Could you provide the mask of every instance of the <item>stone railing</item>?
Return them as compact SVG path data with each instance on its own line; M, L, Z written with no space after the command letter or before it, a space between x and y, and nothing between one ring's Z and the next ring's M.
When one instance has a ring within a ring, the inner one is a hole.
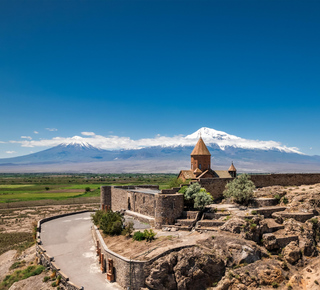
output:
M81 290L85 289L81 286L79 286L70 281L68 276L60 270L59 266L54 262L54 257L48 255L45 249L42 245L40 234L41 232L41 225L45 222L55 219L71 215L78 214L86 212L90 212L86 210L87 211L83 211L63 214L46 218L43 219L38 221L37 230L36 254L39 260L39 264L51 269L51 270L56 272L56 277L61 276L61 282L66 289L69 290Z

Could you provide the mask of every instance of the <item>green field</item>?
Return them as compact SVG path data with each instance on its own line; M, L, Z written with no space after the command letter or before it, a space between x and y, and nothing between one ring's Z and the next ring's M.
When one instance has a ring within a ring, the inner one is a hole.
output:
M153 184L160 185L160 188L165 188L170 187L170 182L177 176L172 174L103 174L105 175L97 174L77 174L75 175L57 174L0 174L0 203L6 203L41 200L61 200L88 197L99 197L100 193L100 186L107 185L132 185ZM91 190L85 190L89 188Z

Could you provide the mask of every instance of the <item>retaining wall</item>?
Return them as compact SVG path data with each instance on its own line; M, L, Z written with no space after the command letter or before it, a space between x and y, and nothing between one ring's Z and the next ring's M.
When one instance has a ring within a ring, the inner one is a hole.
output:
M121 287L132 290L138 290L144 287L145 283L146 274L144 270L148 266L158 259L170 253L175 251L179 251L185 248L194 247L194 245L190 245L182 246L170 249L162 253L147 261L132 260L124 257L110 250L106 245L97 227L93 225L92 232L93 238L96 244L99 243L99 248L105 260L103 263L109 259L113 259L113 265L114 279ZM108 267L106 267L106 272L108 272Z

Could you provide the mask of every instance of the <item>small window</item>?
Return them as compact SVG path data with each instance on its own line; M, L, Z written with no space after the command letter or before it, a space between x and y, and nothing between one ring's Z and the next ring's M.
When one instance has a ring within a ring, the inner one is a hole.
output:
M143 203L145 203L145 197L143 197Z
M199 169L201 169L201 164L199 164Z

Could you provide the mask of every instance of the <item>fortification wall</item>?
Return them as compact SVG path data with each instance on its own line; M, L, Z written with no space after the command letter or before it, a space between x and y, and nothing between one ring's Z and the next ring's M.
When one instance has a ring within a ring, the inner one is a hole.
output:
M160 194L156 195L156 199L155 220L155 227L160 229L163 225L167 225L174 224L175 220L176 219L180 217L183 211L184 205L184 199L182 194L177 193L173 194Z
M137 192L129 192L130 197L132 205L131 208L132 211L145 215L153 217L155 217L155 208L156 206L155 201L155 195L153 194L149 194Z
M320 183L320 174L318 173L310 174L306 174L300 173L302 174L279 174L257 175L251 175L251 179L257 187L264 187L277 185L284 186L292 186L309 185L313 184Z
M234 179L232 178L208 178L206 179L200 179L199 184L200 182L201 187L203 187L208 191L206 192L210 192L214 199L219 198L221 198L224 190L227 183L232 181Z
M309 174L305 174L301 173L302 174L271 174L255 175L251 175L251 179L256 187L263 187L279 185L282 186L290 186L309 185L313 184L320 183L320 173ZM233 180L233 178L207 178L203 179L200 179L199 183L203 187L215 198L221 198L224 190L227 183Z

